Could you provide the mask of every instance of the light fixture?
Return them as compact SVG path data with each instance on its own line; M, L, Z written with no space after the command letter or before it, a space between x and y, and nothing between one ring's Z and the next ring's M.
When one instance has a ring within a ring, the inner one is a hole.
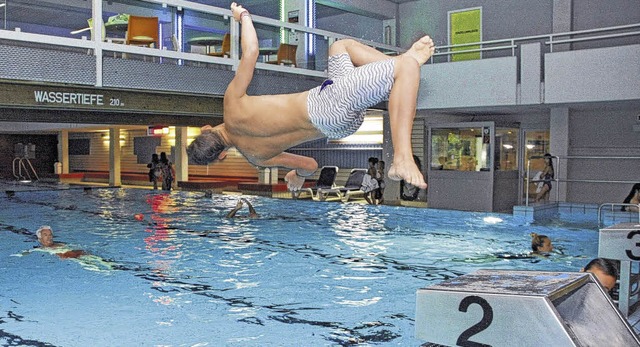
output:
M353 134L344 138L330 141L330 143L357 144L383 144L383 116L371 116L365 118L359 129Z
M1 5L0 3L0 8L2 7L6 7L4 6L7 4L3 3Z
M527 143L526 148L531 150L531 149L535 148L535 145L533 144L528 144Z
M149 126L147 130L147 135L150 136L161 136L168 135L170 132L169 127L163 126Z
M509 144L503 144L503 147L506 149L513 149L513 145Z

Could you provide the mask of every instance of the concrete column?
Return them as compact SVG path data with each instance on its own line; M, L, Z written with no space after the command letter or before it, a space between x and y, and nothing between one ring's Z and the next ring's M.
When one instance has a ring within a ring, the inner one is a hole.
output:
M62 130L58 132L58 160L62 165L62 174L69 174L69 153L68 149L69 137L69 130Z
M307 36L302 32L292 32L288 30L285 30L286 34L283 43L298 45L296 52L297 67L305 67L309 68L307 65L309 60L307 56L307 49L309 44ZM285 0L283 6L283 13L284 18L280 18L283 22L289 22L289 13L296 11L298 12L298 23L292 23L304 26L308 26L307 20L310 9L307 8L305 0Z
M109 186L122 186L121 177L121 165L120 160L121 156L120 143L120 128L110 128L109 131Z
M553 0L552 28L553 33L557 33L568 32L572 30L572 18L573 0ZM553 45L553 52L566 51L571 50L571 44L562 44L558 45Z
M557 107L550 110L550 154L563 158L569 155L569 139L570 133L569 124L570 112L569 108L563 107ZM566 202L567 192L567 184L562 182L555 187L556 191L551 191L551 200L554 201L557 195L559 201ZM568 177L567 172L567 161L561 159L558 166L554 160L555 177L562 181Z
M270 170L270 168L260 167L258 167L258 183L261 184L267 184L269 180Z
M274 172L275 174L275 178L277 184L277 179L278 169L276 168L262 167L258 167L258 183L263 184L274 184L273 182Z
M188 131L188 127L175 127L175 156L174 161L176 173L176 182L188 181L188 156L186 152Z
M536 43L524 44L520 46L521 52L520 67L521 83L519 103L524 105L529 104L539 104L542 102L541 83L541 44L537 41Z
M394 158L390 124L388 112L385 112L383 119L383 144L382 157L380 159L385 161L385 188L383 197L386 204L400 205L400 182L391 180L386 176L390 168Z

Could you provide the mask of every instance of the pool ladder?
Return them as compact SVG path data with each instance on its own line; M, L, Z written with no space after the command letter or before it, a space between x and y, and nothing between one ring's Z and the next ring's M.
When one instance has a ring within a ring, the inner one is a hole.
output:
M638 223L640 223L640 204L622 203L604 203L599 206L598 211L598 225L601 225L602 217L602 211L603 207L607 207L608 205L611 209L611 212L614 212L614 207L634 206L638 208Z
M13 174L15 178L21 181L33 181L34 176L36 180L40 180L34 168L31 163L27 157L18 157L13 160Z

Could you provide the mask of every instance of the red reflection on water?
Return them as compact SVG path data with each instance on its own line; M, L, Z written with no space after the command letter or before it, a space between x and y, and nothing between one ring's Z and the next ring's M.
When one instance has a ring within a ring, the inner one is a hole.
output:
M167 252L175 251L177 248L175 244L168 245L165 247L158 247L158 244L162 242L170 242L176 231L169 228L168 219L164 217L165 213L176 211L172 197L167 193L163 194L153 194L148 196L146 202L150 205L153 212L150 217L152 223L144 231L152 234L144 238L144 241L146 245L146 249L154 253L159 252L163 255L167 255ZM179 253L174 255L179 257Z

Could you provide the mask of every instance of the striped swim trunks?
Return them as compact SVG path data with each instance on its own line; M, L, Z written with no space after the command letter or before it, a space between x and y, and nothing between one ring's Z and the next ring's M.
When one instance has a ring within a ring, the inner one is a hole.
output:
M346 137L352 134L359 128L363 121L366 109L388 99L394 80L394 58L354 67L347 52L329 57L328 64L328 80L321 85L309 91L307 104L310 120L314 126L329 138L337 139Z

